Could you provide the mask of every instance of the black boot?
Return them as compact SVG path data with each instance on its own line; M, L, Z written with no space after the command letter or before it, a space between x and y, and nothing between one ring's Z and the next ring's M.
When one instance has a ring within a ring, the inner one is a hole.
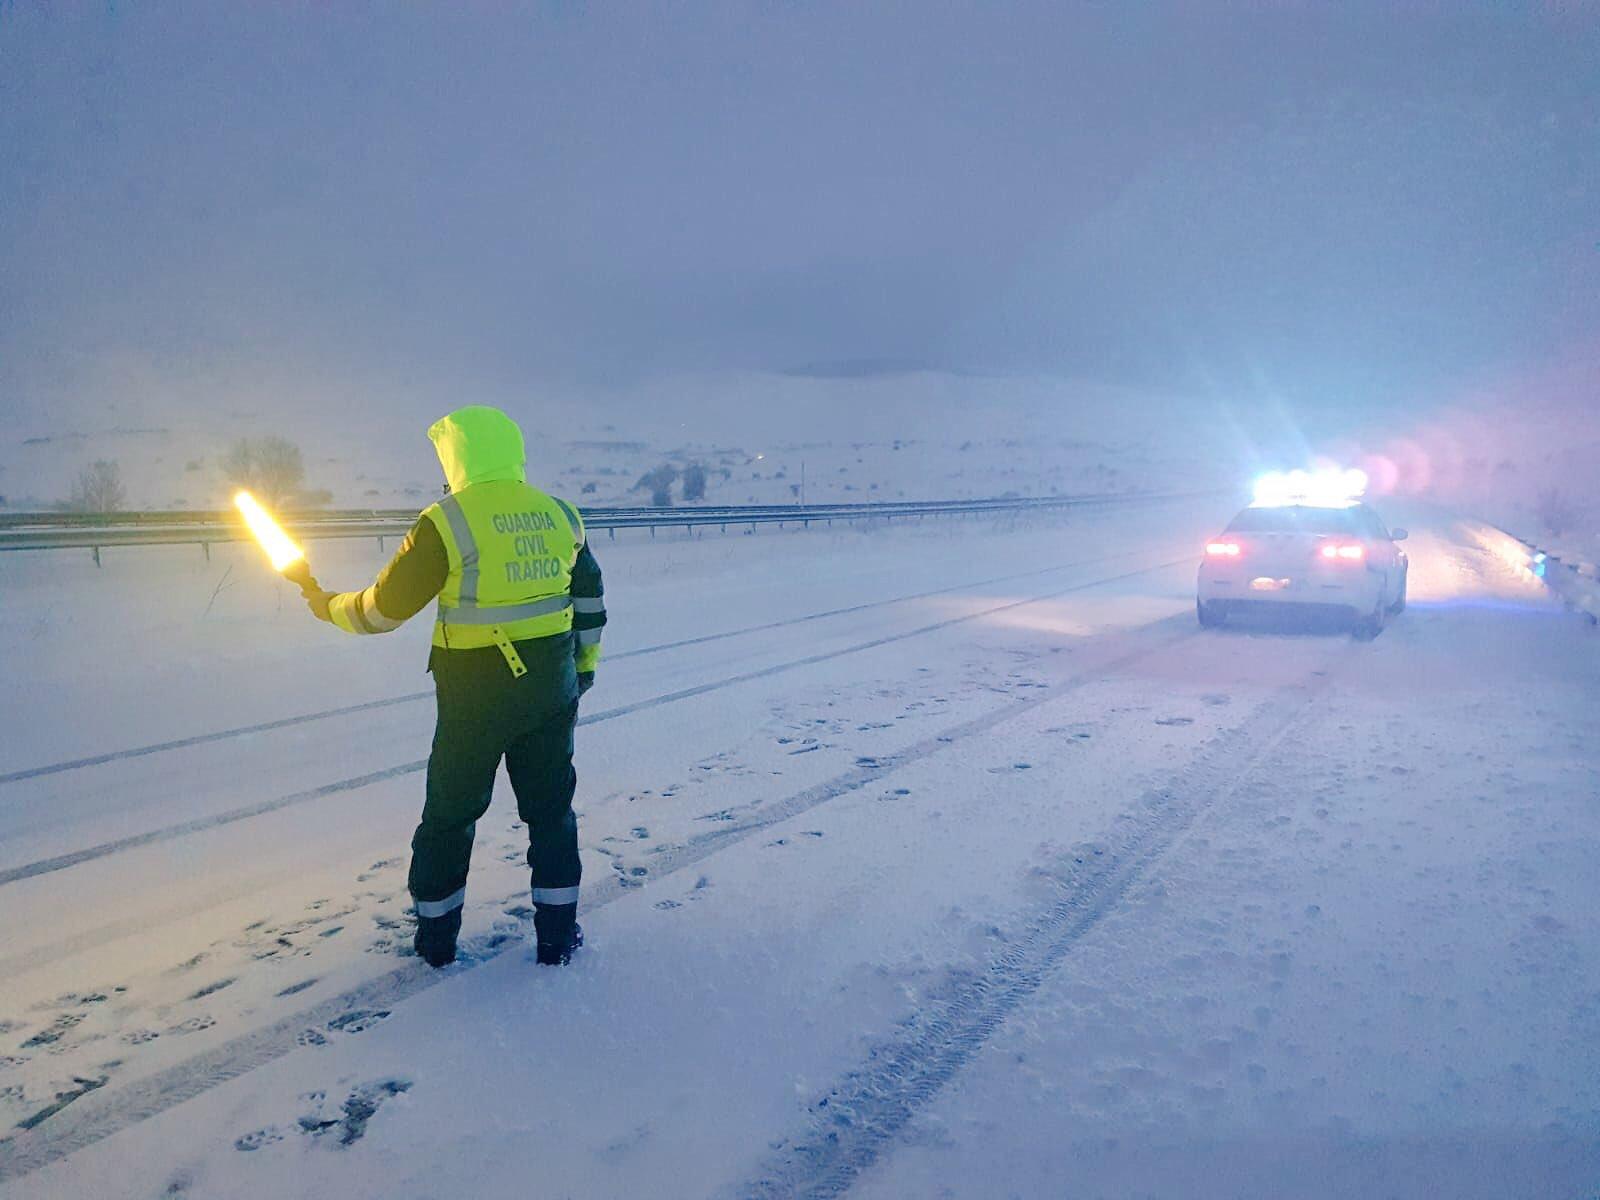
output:
M539 965L568 965L574 951L584 944L581 928L576 921L576 904L555 905L535 903L536 960Z
M456 958L456 945L462 919L462 909L458 907L445 915L437 917L419 917L414 939L415 952L433 967L439 968L454 962Z
M582 927L574 923L570 939L566 944L536 942L536 960L538 965L553 965L564 966L570 963L572 954L583 945Z

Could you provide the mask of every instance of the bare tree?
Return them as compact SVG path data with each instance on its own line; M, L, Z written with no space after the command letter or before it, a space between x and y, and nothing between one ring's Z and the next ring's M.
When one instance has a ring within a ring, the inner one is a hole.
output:
M121 479L119 464L114 460L98 460L81 471L72 489L68 506L72 511L90 513L107 513L122 510L126 500L126 491Z
M282 505L294 499L304 479L304 468L300 449L294 444L278 436L264 436L257 438L243 438L236 442L223 463L224 476L230 486L249 489L270 505Z

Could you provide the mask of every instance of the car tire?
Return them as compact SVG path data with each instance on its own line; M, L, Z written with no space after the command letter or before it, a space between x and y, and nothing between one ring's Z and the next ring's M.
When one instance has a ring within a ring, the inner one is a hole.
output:
M1225 611L1219 602L1210 602L1198 600L1196 608L1198 622L1202 628L1215 628L1220 627L1225 623L1226 617Z
M1405 611L1407 604L1409 567L1402 575L1399 591L1395 602L1389 607L1388 612L1392 615L1399 615Z
M1380 586L1374 610L1365 616L1358 615L1353 633L1359 640L1368 641L1377 638L1383 631L1389 609L1384 602L1386 588Z

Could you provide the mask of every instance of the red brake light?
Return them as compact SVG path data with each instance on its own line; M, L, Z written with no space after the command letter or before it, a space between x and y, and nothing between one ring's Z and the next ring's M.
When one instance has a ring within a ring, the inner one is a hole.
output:
M1321 545L1321 556L1326 559L1334 560L1359 561L1365 558L1365 547L1358 543L1348 543L1344 544L1328 542Z
M1240 555L1242 549L1238 543L1230 542L1211 542L1206 547L1207 556L1220 557L1236 557Z

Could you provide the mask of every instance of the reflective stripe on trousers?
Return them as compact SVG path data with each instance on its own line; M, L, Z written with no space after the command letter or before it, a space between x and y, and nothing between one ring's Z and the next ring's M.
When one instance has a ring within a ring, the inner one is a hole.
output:
M558 888L542 888L536 887L532 889L532 899L535 904L568 905L577 903L579 896L579 886Z
M435 901L415 901L414 905L418 918L436 918L445 916L464 905L465 890L464 886L446 898Z

